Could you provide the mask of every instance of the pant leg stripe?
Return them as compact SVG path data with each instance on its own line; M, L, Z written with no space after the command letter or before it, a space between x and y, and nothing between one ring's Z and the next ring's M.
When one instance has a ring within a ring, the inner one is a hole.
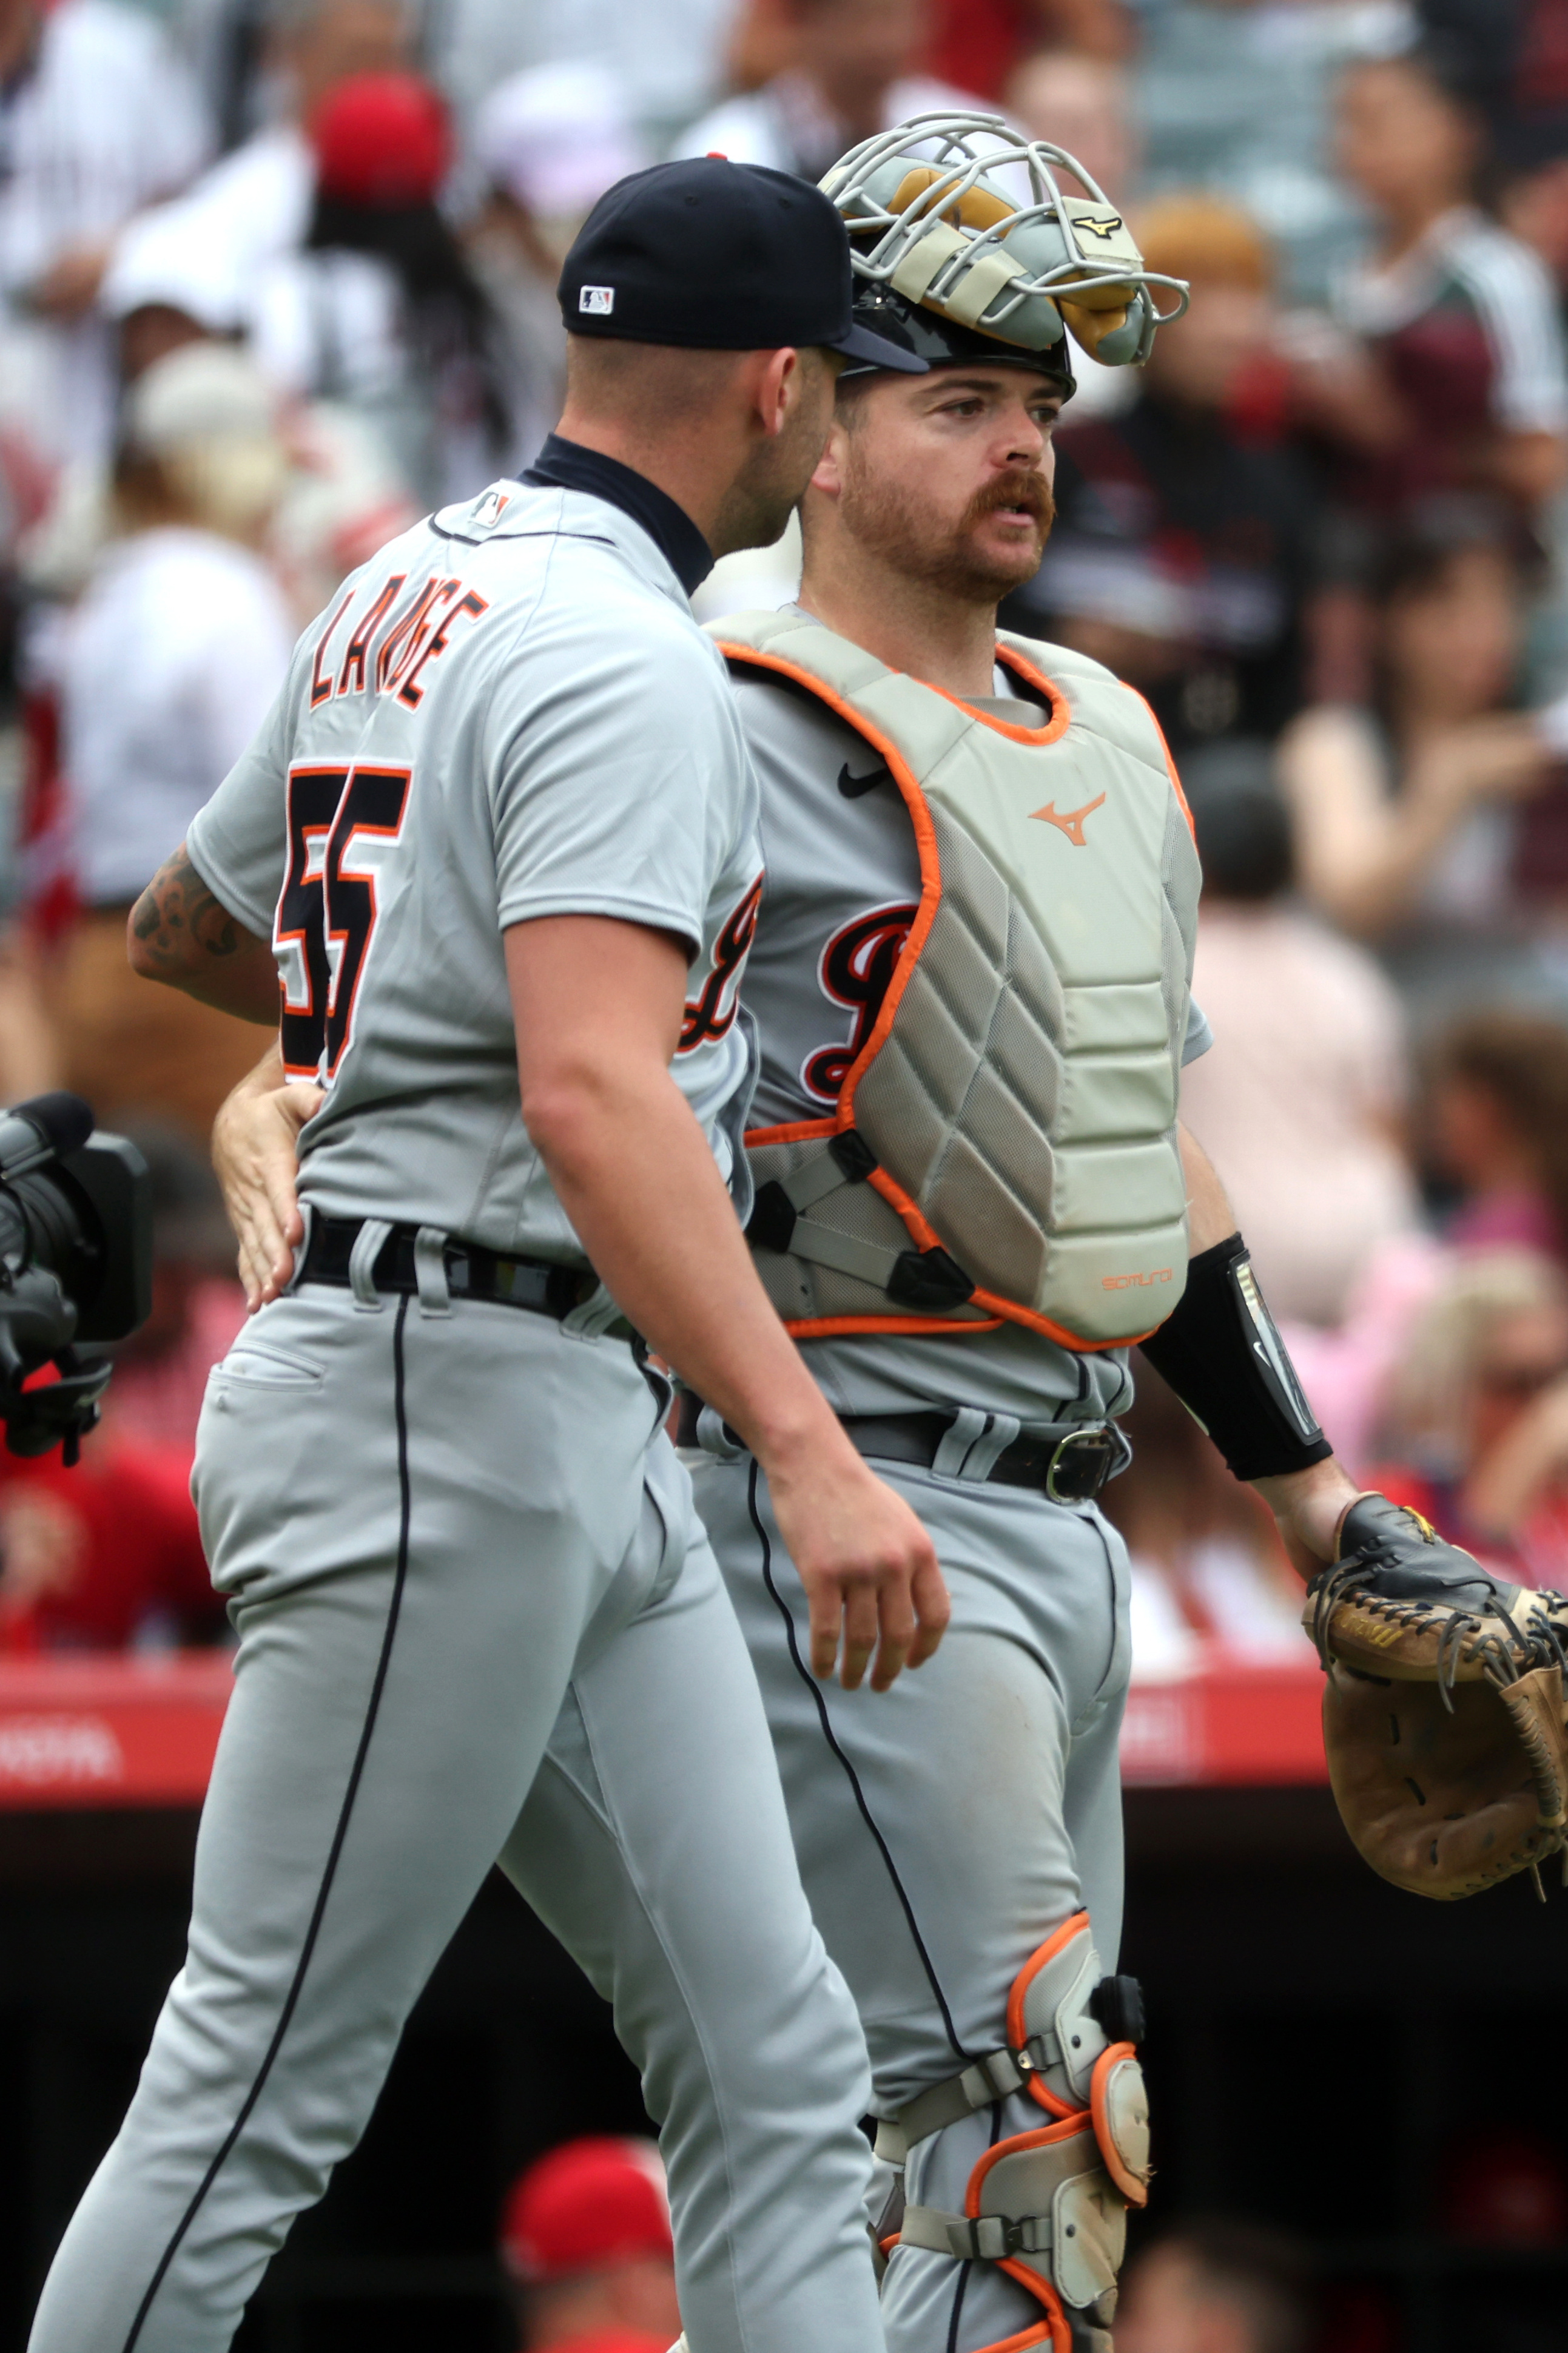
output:
M761 1545L763 1574L768 1590L784 1620L792 1662L812 1696L826 1741L847 1778L858 1808L879 1852L908 1926L917 1954L940 2010L951 2046L960 2059L969 2063L974 2056L958 2040L950 2008L917 1922L912 1904L903 1884L885 1837L876 1820L850 1758L837 1739L819 1683L802 1658L793 1617L774 1581L771 1543L759 1513L757 1493L760 1467L754 1457L748 1467L748 1503L750 1516Z
M164 2249L124 2342L123 2353L133 2353L153 2304L179 2249L259 2099L298 2005L343 1846L385 1685L408 1567L411 1506L405 1400L405 1326L409 1301L406 1294L399 1299L394 1328L395 1408L399 1491L399 1535L394 1588L365 1717L300 1956L269 2045L237 2116Z

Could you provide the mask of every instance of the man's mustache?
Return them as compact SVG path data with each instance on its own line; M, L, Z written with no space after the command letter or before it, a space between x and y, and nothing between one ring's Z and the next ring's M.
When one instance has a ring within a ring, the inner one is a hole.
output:
M1004 475L979 492L972 501L964 521L965 528L977 522L989 513L1004 508L1016 508L1029 512L1043 531L1048 531L1056 514L1050 487L1040 472L1019 470Z

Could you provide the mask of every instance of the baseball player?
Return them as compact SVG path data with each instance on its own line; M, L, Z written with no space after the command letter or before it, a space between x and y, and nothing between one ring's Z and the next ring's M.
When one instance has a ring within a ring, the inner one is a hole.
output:
M818 1596L817 1651L858 1681L879 1636L879 1682L934 1646L944 1599L920 1524L847 1443L764 1299L731 1201L752 1050L735 1001L760 884L755 791L721 661L691 621L686 593L720 550L777 533L824 444L837 356L881 349L851 322L848 248L829 202L782 175L705 160L637 174L601 200L565 266L573 382L563 429L531 474L416 525L370 562L301 639L274 712L132 917L140 968L274 1022L281 976L283 1060L326 1089L303 1143L307 1240L290 1293L255 1319L209 1384L194 1478L210 1564L238 1630L236 1682L200 1828L190 1940L125 2122L68 2230L37 2308L32 2353L221 2353L277 2246L363 2132L412 2001L496 1858L607 1996L664 2135L681 2305L695 2348L875 2353L882 2340L865 2223L867 2076L856 2014L806 1911L754 1678L663 1423L669 1398L637 1335L686 1371L770 1465L790 1541Z
M748 1146L756 1193L749 1233L763 1282L849 1440L909 1498L935 1538L953 1610L941 1654L883 1696L830 1689L812 1671L810 1599L767 1465L699 1381L683 1400L695 1492L758 1670L808 1896L858 2003L872 2056L880 2176L872 2202L892 2353L1107 2353L1127 2208L1144 2200L1150 2165L1134 1981L1114 1975L1122 1896L1117 1737L1129 1670L1126 1552L1094 1500L1127 1454L1114 1420L1131 1399L1124 1347L1135 1338L1273 1509L1299 1566L1388 1535L1382 1500L1356 1499L1303 1399L1215 1175L1178 1129L1177 1072L1208 1034L1188 992L1199 876L1184 801L1147 706L1095 662L995 632L996 603L1037 567L1050 517L1051 422L1073 385L1064 325L1110 363L1138 359L1178 291L1145 272L1119 214L1061 151L1015 141L994 118L930 116L857 149L826 180L855 244L858 318L931 364L922 378L850 362L827 447L804 502L805 575L798 607L717 623L761 785L766 873L744 986L761 1050ZM220 1119L221 1161L255 1284L287 1271L288 1166L273 1152L283 1115L246 1101Z
M700 1394L684 1400L696 1495L758 1669L809 1898L857 2000L873 2058L888 2339L895 2353L1108 2352L1127 2205L1144 2202L1150 2163L1135 1982L1115 1977L1123 1877L1117 1739L1129 1670L1127 1556L1094 1499L1128 1457L1114 1419L1131 1399L1124 1345L1163 1325L1148 1346L1242 1472L1259 1480L1296 1551L1328 1557L1352 1489L1298 1392L1216 1179L1177 1126L1178 1069L1208 1041L1189 990L1199 875L1184 800L1147 706L1092 660L996 633L996 603L1037 569L1051 515L1052 422L1073 386L1065 322L1106 360L1136 360L1181 292L1146 273L1120 215L1061 152L1014 141L984 118L931 117L853 151L824 182L851 227L861 317L932 364L921 379L849 362L826 451L802 507L805 570L798 607L717 622L762 787L765 883L744 989L762 1051L748 1140L757 1198L749 1230L765 1284L852 1440L909 1497L934 1537L953 1604L949 1637L927 1672L869 1705L806 1672L807 1610L764 1465Z

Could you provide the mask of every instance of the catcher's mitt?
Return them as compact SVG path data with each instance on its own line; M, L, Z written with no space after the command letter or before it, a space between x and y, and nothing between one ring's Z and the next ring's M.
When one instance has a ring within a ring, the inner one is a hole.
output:
M1352 1506L1341 1528L1338 1559L1310 1581L1304 1617L1325 1669L1324 1734L1331 1786L1351 1840L1375 1871L1399 1887L1442 1900L1467 1896L1529 1868L1540 1890L1539 1862L1568 1843L1568 1742L1563 1686L1568 1605L1560 1595L1508 1585L1468 1554L1439 1540L1426 1520L1379 1494L1366 1494Z

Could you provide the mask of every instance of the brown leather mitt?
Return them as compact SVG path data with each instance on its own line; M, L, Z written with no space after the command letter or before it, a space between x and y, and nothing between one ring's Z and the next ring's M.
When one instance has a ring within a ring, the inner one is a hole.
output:
M1408 1891L1447 1901L1471 1894L1527 1869L1538 1875L1540 1861L1568 1844L1568 1735L1563 1685L1568 1605L1560 1595L1508 1585L1459 1548L1443 1543L1419 1514L1369 1493L1353 1504L1341 1528L1338 1559L1311 1580L1303 1618L1327 1672L1323 1720L1331 1781L1342 1818L1357 1850L1380 1875Z

